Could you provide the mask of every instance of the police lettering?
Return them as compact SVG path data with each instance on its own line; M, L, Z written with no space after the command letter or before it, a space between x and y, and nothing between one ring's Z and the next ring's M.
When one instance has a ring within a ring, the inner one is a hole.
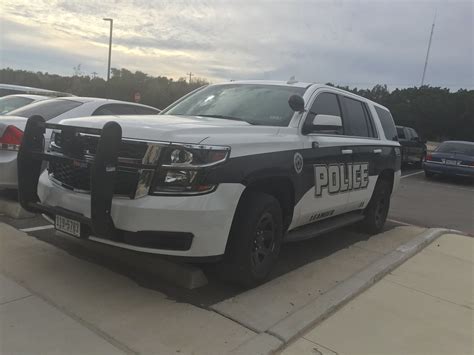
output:
M315 193L316 197L322 196L323 190L326 189L329 194L333 194L367 188L369 181L369 165L366 161L362 163L358 163L319 165L314 165L315 181Z

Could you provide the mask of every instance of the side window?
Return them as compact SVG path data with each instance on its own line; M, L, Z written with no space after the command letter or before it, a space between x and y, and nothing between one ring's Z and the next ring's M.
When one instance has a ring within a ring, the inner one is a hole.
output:
M398 129L395 128L395 125L392 117L389 111L376 106L374 106L380 121L386 138L389 140L397 141L398 140L397 133Z
M417 139L418 139L418 135L416 131L412 128L410 128L411 138L412 140Z
M345 133L346 135L362 137L374 137L374 133L370 124L369 123L369 118L365 106L363 102L346 97L341 97L344 103L345 109L344 121L345 125Z
M336 94L328 93L321 93L316 98L307 116L304 126L304 131L322 134L336 134L343 135L343 130L341 112L337 96Z
M406 137L403 127L397 127L397 134L400 140L401 139L406 139Z
M146 107L140 106L134 106L136 114L141 115L155 115L159 113L160 112L159 110Z
M119 104L107 104L98 108L93 114L93 116L98 115L132 115L136 114L135 110L133 105Z

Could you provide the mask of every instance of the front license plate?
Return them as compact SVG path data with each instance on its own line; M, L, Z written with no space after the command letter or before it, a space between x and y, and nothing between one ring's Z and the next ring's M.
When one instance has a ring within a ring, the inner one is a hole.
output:
M56 215L55 222L55 228L60 231L72 235L76 237L80 237L81 233L80 232L80 222L71 219L58 215Z
M452 160L446 159L445 164L448 165L457 165L457 160Z

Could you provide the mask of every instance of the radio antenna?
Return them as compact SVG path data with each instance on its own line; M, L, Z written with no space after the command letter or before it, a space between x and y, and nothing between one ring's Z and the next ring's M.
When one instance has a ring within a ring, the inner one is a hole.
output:
M435 24L437 12L437 10L435 10L434 20L433 21L431 29L427 51L425 60L422 78L421 82L421 86L425 85L424 84L425 76L428 63L429 56L432 40Z

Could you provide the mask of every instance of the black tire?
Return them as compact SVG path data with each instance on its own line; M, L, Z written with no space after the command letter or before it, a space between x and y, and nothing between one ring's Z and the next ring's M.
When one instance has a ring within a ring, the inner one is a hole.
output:
M378 181L374 189L374 191L370 201L364 212L365 218L361 224L363 230L368 233L372 234L376 234L381 232L384 226L390 206L391 186L391 181L387 179L383 179Z
M434 175L435 174L426 170L424 170L425 176L427 178L432 178Z
M243 196L240 202L232 225L223 266L224 276L231 281L239 284L247 288L254 287L262 283L267 279L277 260L280 250L283 232L282 227L282 214L280 204L273 196L257 191L250 191Z

